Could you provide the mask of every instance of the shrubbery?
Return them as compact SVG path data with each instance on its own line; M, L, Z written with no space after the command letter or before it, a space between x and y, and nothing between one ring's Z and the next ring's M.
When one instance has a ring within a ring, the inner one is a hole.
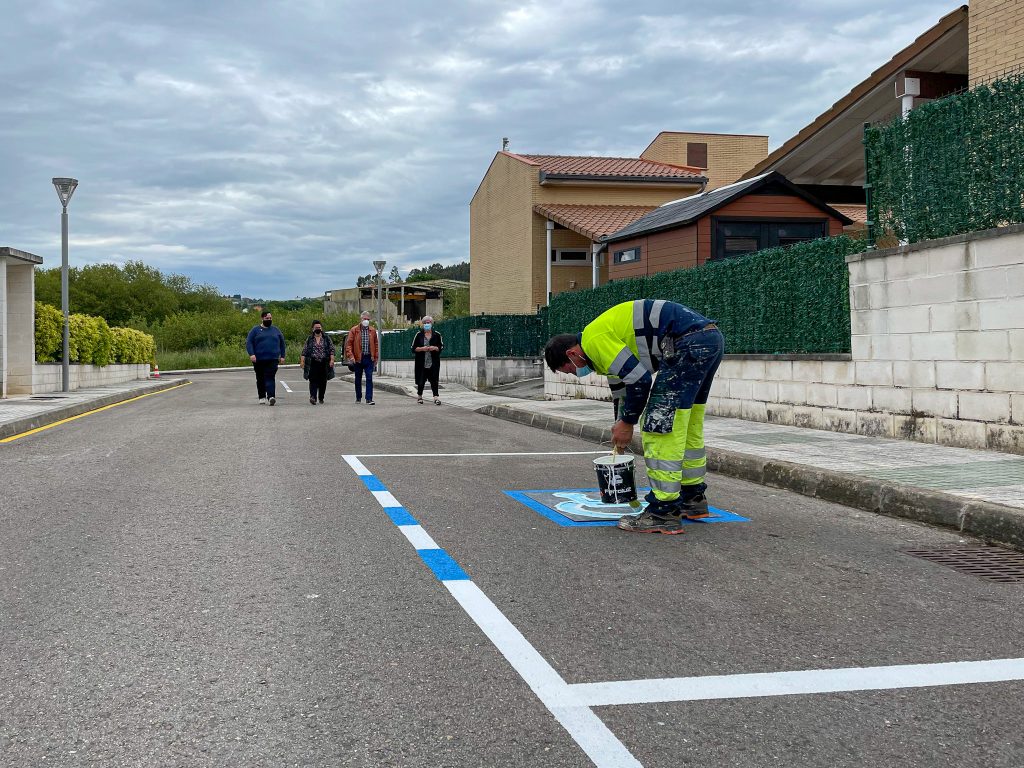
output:
M69 358L71 362L104 366L111 363L144 364L154 361L155 344L152 336L134 329L124 328L111 328L103 318L71 313L69 317ZM51 306L37 302L35 306L36 320L35 334L36 344L36 360L40 362L51 362L60 360L62 356L63 319L60 311Z
M60 359L62 352L63 320L61 312L57 309L47 304L35 302L35 347L36 359L41 362L51 361Z
M121 364L144 363L154 362L155 358L155 344L152 336L135 329L115 327L110 329L112 336L112 361Z

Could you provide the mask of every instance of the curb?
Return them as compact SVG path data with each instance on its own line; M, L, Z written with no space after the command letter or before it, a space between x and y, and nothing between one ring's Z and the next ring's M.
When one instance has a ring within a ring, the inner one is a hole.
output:
M215 368L186 369L161 371L161 375L186 375L200 373L234 372L239 371L253 371L251 364L250 366ZM299 364L286 364L279 366L278 370L291 369L299 368Z
M906 485L885 484L875 479L783 461L768 459L723 449L708 448L708 470L732 477L875 513L954 529L990 542L1003 544L1024 550L1024 513L1015 508L995 503L954 496L929 489ZM506 404L492 404L476 409L478 413L597 443L611 443L611 429L578 423L572 419L521 410ZM642 456L641 440L635 436L631 448Z
M190 382L186 379L154 382L130 390L108 395L95 399L49 410L45 412L13 421L0 424L0 439L4 439L76 416L143 395L174 388Z

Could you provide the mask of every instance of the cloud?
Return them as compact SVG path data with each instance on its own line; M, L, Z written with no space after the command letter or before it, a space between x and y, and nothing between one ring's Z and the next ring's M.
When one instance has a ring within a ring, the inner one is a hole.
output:
M72 174L82 181L71 205L71 261L76 264L137 259L229 292L263 297L309 295L351 284L378 257L405 269L468 259L468 202L504 136L521 152L637 155L661 129L771 134L773 146L785 140L956 5L936 0L909 0L896 8L883 0L802 0L787 4L727 0L651 1L630 7L607 0L550 0L497 4L480 0L340 4L324 0L276 4L183 0L169 5L131 0L41 0L6 10L0 40L5 52L5 76L0 82L0 224L3 242L60 263L59 207L49 177Z

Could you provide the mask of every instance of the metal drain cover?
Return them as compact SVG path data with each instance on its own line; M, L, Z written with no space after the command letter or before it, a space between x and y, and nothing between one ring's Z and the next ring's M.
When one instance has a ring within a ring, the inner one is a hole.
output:
M951 547L920 548L901 550L906 554L925 559L986 580L1005 583L1024 582L1024 553L992 546Z

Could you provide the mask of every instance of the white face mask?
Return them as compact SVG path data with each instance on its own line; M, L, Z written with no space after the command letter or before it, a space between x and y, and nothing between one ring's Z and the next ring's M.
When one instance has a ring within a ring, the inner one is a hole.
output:
M365 319L361 320L362 327L368 327L370 323L369 319Z

